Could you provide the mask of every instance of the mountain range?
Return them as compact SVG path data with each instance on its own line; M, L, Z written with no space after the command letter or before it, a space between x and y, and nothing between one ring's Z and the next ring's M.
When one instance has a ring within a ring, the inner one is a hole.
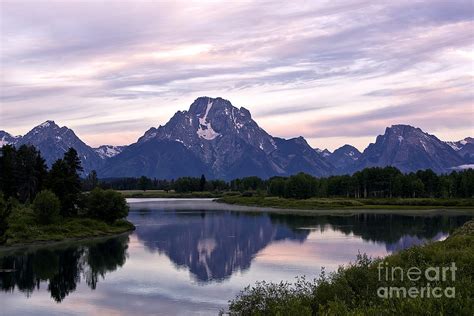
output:
M286 176L301 172L308 173L319 177L340 174L352 173L367 167L393 165L405 173L428 168L438 173L442 173L474 166L474 138L470 137L454 142L445 142L415 127L407 125L395 125L386 128L385 133L381 135L362 152L350 145L345 145L332 152L311 147L303 137L284 139L270 135L255 122L247 109L234 107L229 101L221 98L199 97L191 105L188 111L178 111L165 125L148 129L135 143L127 146L117 146L105 145L95 148L88 146L70 128L58 126L54 121L47 121L35 127L24 136L14 136L4 131L0 131L0 145L11 144L15 146L30 144L38 148L49 166L57 159L62 157L69 147L73 147L77 150L86 174L96 169L100 178L143 176L171 179L183 176L199 176L204 173L208 178L232 179L247 176L257 176L264 178L275 176Z

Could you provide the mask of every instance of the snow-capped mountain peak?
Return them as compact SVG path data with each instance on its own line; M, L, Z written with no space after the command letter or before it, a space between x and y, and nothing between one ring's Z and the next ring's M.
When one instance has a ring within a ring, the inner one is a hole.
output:
M58 125L53 121L51 120L48 120L46 121L36 127L42 128L46 128L52 126L54 127Z
M419 128L408 125L400 125L389 126L383 135L377 136L376 142L369 145L364 151L353 170L359 170L367 167L392 165L404 172L423 169L431 169L437 172L448 172L450 167L459 165L463 162L453 149L435 136L424 132Z
M58 159L62 158L65 152L71 148L75 148L78 153L79 158L81 159L85 174L99 167L102 161L96 152L82 141L73 131L65 126L59 127L53 120L48 120L38 125L18 140L16 145L24 145L22 144L32 145L39 149L46 162L50 166Z
M176 141L191 149L200 155L210 147L214 148L221 142L228 137L236 137L243 141L268 153L276 149L275 144L271 136L258 126L252 119L249 111L242 107L240 109L235 107L227 100L221 98L199 97L191 105L188 111L179 111L170 119L168 123L157 128L151 127L138 141L138 143L155 139Z
M93 149L98 154L100 158L105 159L113 157L121 153L126 146L119 146L107 145L103 145Z
M12 145L16 144L21 137L22 136L13 136L9 133L5 131L1 130L0 131L0 147L6 145Z
M332 153L327 149L321 150L323 149L317 148L315 148L316 153L317 152L324 157L329 157Z
M253 119L249 111L243 107L238 108L232 105L230 101L221 98L199 97L192 103L187 111L178 111L165 125L151 128L133 145L137 147L137 152L148 146L147 143L159 144L170 151L188 150L190 156L196 157L200 163L205 165L214 177L228 178L247 175L258 175L265 177L272 175L284 175L292 168L303 170L318 175L328 174L331 166L320 157L307 143L302 137L289 140L277 140L260 127ZM120 168L113 166L114 170ZM169 158L165 156L164 161Z
M470 137L466 137L466 138L456 142L450 141L446 142L446 144L450 146L466 163L474 163L474 138Z

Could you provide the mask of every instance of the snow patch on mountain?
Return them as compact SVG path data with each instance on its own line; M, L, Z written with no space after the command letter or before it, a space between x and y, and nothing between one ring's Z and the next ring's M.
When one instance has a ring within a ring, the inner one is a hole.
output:
M10 141L5 138L7 137L3 136L0 140L0 146L2 146L10 144Z
M457 170L461 170L474 169L474 164L463 164L465 165L461 165L454 167L453 167L450 169Z
M210 122L208 122L207 117L212 107L213 103L209 99L207 106L206 111L203 117L199 119L199 127L196 133L201 138L208 140L212 140L219 136L220 134L213 130Z
M321 150L323 149L317 148L313 149L318 153L322 155L324 157L329 157L332 153L327 149Z
M453 150L458 151L462 149L462 147L459 147L457 142L446 142L446 144L448 144Z
M117 155L122 152L125 146L117 146L107 145L103 145L97 148L94 148L94 151L98 154L101 159L105 159L113 157Z
M4 131L1 131L0 129L0 147L6 145L13 145L17 143L21 138L21 136L13 136L10 134Z
M55 123L52 121L45 121L45 122L39 125L38 127L45 128L50 126L52 126L50 125Z
M428 151L426 144L423 140L420 139L420 144L421 142L423 149L424 147L425 152L429 152Z

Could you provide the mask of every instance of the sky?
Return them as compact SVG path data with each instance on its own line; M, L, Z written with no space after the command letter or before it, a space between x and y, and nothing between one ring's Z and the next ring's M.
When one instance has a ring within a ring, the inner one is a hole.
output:
M401 0L393 1L335 0L253 1L53 1L0 0L0 129L15 135L24 134L33 127L47 120L54 120L58 125L71 127L81 139L91 146L106 144L119 145L133 143L150 127L164 125L175 112L187 109L198 96L220 97L230 100L234 106L247 108L260 126L272 135L287 138L304 136L313 147L334 149L348 143L362 150L391 124L411 124L444 140L457 140L474 135L474 1Z

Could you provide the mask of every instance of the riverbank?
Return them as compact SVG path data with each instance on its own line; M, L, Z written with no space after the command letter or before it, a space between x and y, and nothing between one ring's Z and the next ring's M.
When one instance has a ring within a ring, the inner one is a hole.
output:
M240 196L224 196L216 200L217 202L235 205L259 207L265 207L279 209L314 210L325 210L330 209L349 210L353 209L368 210L422 210L445 209L459 209L474 210L474 199L442 199L422 198L406 199L408 198L378 199L374 198L368 199L354 199L332 198L314 198L298 200L299 199L289 199L277 197L259 196L255 196L247 197L239 195Z
M118 190L117 192L121 193L123 197L128 198L220 198L226 195L220 192L201 191L180 193L175 191L153 190L148 190L144 191L140 190ZM229 193L238 195L238 193Z
M126 220L118 220L111 224L95 219L78 217L68 218L64 218L53 224L45 225L38 224L30 207L22 206L14 209L8 220L9 227L7 231L7 239L5 244L0 247L5 248L50 242L67 241L117 235L134 230L135 226Z
M298 279L294 284L284 283L278 284L263 282L245 288L235 299L230 301L228 311L230 315L383 315L391 314L410 315L434 315L438 314L455 315L471 315L474 308L474 290L472 262L474 262L474 221L469 221L450 235L446 240L410 248L384 258L372 259L360 254L357 261L341 268L336 272L329 275L322 274L318 280L308 281L303 278ZM398 268L396 277L385 278L385 269ZM383 296L389 289L396 289L399 296ZM421 271L418 278L411 274L408 278L406 272L414 269ZM449 270L447 276L440 275L444 268ZM401 277L400 271L404 271L405 277ZM404 291L411 294L403 296ZM437 277L432 277L437 270ZM426 295L428 290L432 295ZM382 278L380 272L382 266Z

